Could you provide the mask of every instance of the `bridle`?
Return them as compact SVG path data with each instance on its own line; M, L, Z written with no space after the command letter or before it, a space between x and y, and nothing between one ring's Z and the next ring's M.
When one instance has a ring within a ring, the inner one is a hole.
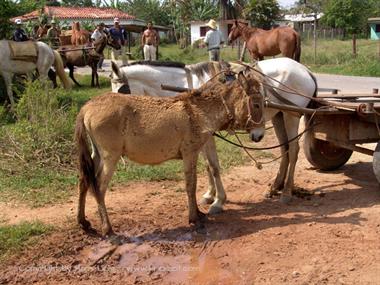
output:
M247 108L247 119L244 126L245 130L249 130L253 128L256 128L262 125L264 121L264 94L261 94L261 92L252 92L252 94L248 94L242 83L237 79L239 83L244 94L247 100L246 104ZM235 123L234 117L229 109L224 97L220 93L220 97L226 111L227 116L229 120L227 129L230 129ZM223 73L226 76L233 74L236 75L237 73L227 68L221 72L216 75Z

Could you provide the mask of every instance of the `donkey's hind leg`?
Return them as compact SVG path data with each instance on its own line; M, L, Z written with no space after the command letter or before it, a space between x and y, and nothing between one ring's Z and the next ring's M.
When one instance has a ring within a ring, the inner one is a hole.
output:
M79 191L78 209L77 218L78 223L83 230L88 231L91 229L91 225L89 221L85 219L85 206L87 193L88 189L88 185L85 182L84 178L81 177L79 181L78 191Z
M98 206L98 209L102 224L102 234L105 236L110 236L114 234L107 212L105 202L105 196L108 185L111 179L115 169L117 163L121 155L111 154L108 155L104 155L101 160L102 164L101 169L97 170L97 174L98 188L99 192L95 195Z
M224 188L221 180L220 171L220 167L216 150L215 140L211 137L206 143L203 148L204 155L206 156L208 163L208 168L209 184L210 188L203 196L202 201L209 201L212 199L213 202L209 210L209 214L215 214L221 212L223 209L223 205L226 200L226 196Z

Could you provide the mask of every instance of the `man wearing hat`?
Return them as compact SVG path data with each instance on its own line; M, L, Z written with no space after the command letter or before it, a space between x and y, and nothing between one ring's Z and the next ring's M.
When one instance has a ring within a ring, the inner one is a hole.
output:
M205 43L209 52L209 60L212 61L219 61L220 59L220 47L224 42L221 32L217 29L216 21L212 19L207 23L207 25L210 29L206 34L205 39Z
M114 25L113 27L109 29L109 33L113 39L119 43L122 47L120 50L115 50L117 49L112 48L111 57L113 61L117 60L119 56L124 54L124 44L125 42L122 27L121 29L119 18L114 18ZM123 64L127 64L126 63L123 55L122 60L123 58Z
M47 34L47 38L51 47L54 49L58 48L60 44L59 40L60 32L60 31L56 25L56 23L55 19L52 19L51 23L51 27L48 29Z
M25 31L23 30L22 25L22 20L20 19L15 19L16 29L13 35L13 40L17 42L20 42L29 40L29 39Z

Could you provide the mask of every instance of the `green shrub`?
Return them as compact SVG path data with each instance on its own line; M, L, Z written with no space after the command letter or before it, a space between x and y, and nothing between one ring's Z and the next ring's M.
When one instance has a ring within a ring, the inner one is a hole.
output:
M8 156L30 166L44 166L48 165L54 167L70 166L72 163L72 148L73 150L72 136L76 109L69 106L60 106L58 99L60 89L51 89L36 80L35 82L27 82L24 93L18 103L16 109L17 123L9 127L0 129L0 150Z

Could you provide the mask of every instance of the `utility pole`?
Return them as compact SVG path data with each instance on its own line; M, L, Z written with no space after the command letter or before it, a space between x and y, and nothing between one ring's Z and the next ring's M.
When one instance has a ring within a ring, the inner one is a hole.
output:
M313 28L313 38L314 56L314 64L316 64L317 50L317 19L318 11L320 10L318 6L314 4L309 4L308 5L307 0L304 0L304 6L312 10L314 19Z

